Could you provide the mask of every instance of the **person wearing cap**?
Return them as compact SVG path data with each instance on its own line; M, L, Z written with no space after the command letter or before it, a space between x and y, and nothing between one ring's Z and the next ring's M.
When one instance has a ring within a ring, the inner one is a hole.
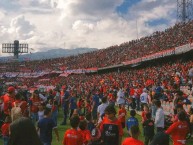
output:
M190 131L189 126L186 119L187 117L186 118L186 113L184 111L180 111L179 113L178 111L178 121L173 123L165 132L166 134L171 135L171 137L173 141L173 145L185 145L186 143L186 137L187 135Z
M4 113L4 118L9 115L10 115L12 106L11 106L15 99L15 88L13 86L9 86L11 87L8 87L7 92L2 98L3 98L4 108L3 107Z

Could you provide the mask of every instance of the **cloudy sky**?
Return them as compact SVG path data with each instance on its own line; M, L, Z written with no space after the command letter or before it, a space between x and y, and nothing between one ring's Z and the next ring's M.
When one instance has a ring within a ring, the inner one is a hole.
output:
M109 46L122 43L137 38L137 27L138 29L138 37L142 37L150 34L158 30L162 30L173 25L176 21L176 0L0 0L0 44L12 42L15 40L20 40L20 42L24 42L29 44L29 47L34 49L34 51L43 51L47 48L66 48L68 49L80 47L105 48Z

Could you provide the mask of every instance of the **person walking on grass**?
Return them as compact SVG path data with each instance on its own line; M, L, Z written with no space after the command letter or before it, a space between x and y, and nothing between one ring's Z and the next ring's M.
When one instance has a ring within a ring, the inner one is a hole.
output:
M129 132L130 132L131 137L126 138L123 142L122 145L144 145L144 143L142 141L138 140L140 133L139 127L136 125L135 125L131 127Z
M78 116L72 116L70 120L70 124L72 128L67 130L64 135L63 141L62 144L65 145L83 145L83 138L81 134L77 129L79 125L80 120Z
M57 126L51 117L51 110L47 108L44 111L44 118L40 120L39 121L37 127L37 131L40 131L40 138L43 144L44 145L51 145L52 139L52 130L54 130L54 133L55 131L57 141L59 141L59 136L57 128Z

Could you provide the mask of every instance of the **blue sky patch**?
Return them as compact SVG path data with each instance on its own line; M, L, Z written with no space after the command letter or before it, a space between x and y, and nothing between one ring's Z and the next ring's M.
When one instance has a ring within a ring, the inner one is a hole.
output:
M124 14L126 14L127 13L129 8L137 3L141 1L142 0L124 0L124 1L121 5L116 8L117 13Z
M161 19L152 20L147 22L149 26L154 26L163 24L167 24L168 22L168 20L163 18L159 18Z

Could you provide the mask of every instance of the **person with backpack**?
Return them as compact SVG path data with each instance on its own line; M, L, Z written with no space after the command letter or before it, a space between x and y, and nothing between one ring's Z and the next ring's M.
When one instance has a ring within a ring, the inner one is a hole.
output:
M102 135L102 139L103 145L120 145L121 143L122 138L123 134L123 131L121 123L116 117L116 112L115 108L111 105L110 105L106 107L105 112L106 117L103 120L100 125L100 130Z
M26 115L27 109L27 103L26 101L22 101L21 98L22 97L20 93L17 93L15 97L15 100L12 104L11 114L12 122L17 119L23 116L27 117L27 113Z

